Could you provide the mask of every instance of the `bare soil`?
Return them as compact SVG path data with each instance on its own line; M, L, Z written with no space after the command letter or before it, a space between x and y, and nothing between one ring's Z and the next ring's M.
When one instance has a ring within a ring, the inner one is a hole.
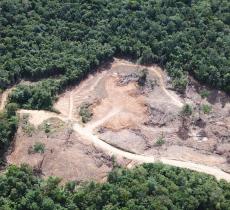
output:
M181 95L172 90L170 80L162 69L156 66L147 67L134 64L124 60L115 59L113 63L100 69L77 86L63 93L54 106L62 114L58 115L50 112L21 110L20 113L30 113L29 122L39 130L41 124L56 117L56 121L62 120L65 126L48 135L38 131L31 137L25 136L20 128L19 129L13 152L8 157L9 163L19 164L25 162L36 167L42 160L42 171L44 176L55 175L63 177L67 180L85 180L93 178L101 181L112 167L112 155L116 154L116 158L123 166L132 167L137 162L153 162L157 160L170 164L212 174L219 178L230 180L230 175L221 173L218 168L230 173L230 98L222 92L209 89L199 84L191 78L185 94ZM86 124L82 124L79 110L82 103L92 103L92 120ZM27 149L37 141L42 141L46 146L45 154L28 154ZM143 68L148 68L147 84L143 87L139 86L137 80L138 75ZM187 103L192 106L193 111L191 116L183 116L181 112L183 107ZM210 114L204 114L202 108L203 104L211 106ZM199 93L205 89L209 91L208 99L203 99ZM159 144L159 139L163 139L163 143ZM133 160L132 163L126 159ZM72 133L68 135L70 129Z
M72 180L81 181L92 180L103 181L107 174L113 168L111 157L96 148L89 142L83 140L75 133L73 131L70 124L67 124L57 118L50 118L41 124L34 130L32 135L28 135L22 128L22 124L20 124L11 154L7 158L8 164L15 164L19 165L25 163L30 165L37 171L39 171L40 175L45 177L52 176L58 176L63 178L63 181ZM34 146L37 141L45 145L45 152L41 154L39 153L30 153L30 148ZM50 132L46 133L44 129L45 124L50 125Z

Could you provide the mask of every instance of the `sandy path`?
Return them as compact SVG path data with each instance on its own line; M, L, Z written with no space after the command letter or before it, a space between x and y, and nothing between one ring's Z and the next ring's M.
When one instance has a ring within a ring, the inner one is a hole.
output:
M96 88L98 84L104 76L106 72L104 71L102 71L99 75L97 79L98 80L95 80L92 84L91 83L91 82L94 78L94 76L92 76L87 79L88 81L88 83L82 83L82 86L81 83L78 87L77 91L74 92L75 98L74 96L74 101L82 101L90 97L90 93ZM91 87L87 87L87 84L90 84L92 85L89 86Z
M182 107L183 105L183 103L171 93L167 90L164 84L163 77L162 79L162 74L153 67L149 67L151 68L147 68L149 69L155 73L159 79L160 83L160 86L165 93L173 102L173 103L179 107Z

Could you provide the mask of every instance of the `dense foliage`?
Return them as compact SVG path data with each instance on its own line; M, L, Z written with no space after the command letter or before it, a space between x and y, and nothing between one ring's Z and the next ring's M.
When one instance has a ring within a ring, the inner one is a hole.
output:
M186 84L186 72L192 73L199 80L226 91L230 91L230 73L229 69L230 41L229 33L230 15L230 2L226 0L138 0L64 0L56 0L50 1L38 0L0 0L0 88L3 89L23 78L38 80L54 76L53 81L57 86L55 92L51 91L45 93L46 86L52 87L52 82L39 86L42 90L33 90L37 95L46 94L39 103L45 100L51 94L50 100L58 91L79 80L90 71L94 70L97 66L115 56L127 56L146 64L156 63L165 67L174 79L175 87L183 91ZM29 94L30 99L26 100L27 107L38 108L34 105L38 99ZM28 91L21 87L20 91ZM20 103L20 99L16 97L16 101Z
M101 184L92 182L77 186L73 181L62 187L59 185L60 179L56 178L50 178L46 180L42 180L34 176L31 170L25 166L18 168L14 166L9 167L6 173L0 176L0 209L5 210L65 210L98 210L145 210L149 209L153 210L182 209L191 210L220 209L222 210L229 209L230 203L230 183L223 181L218 182L211 176L194 172L184 169L166 166L159 164L145 164L132 170L118 168L109 174L108 178L108 182Z
M1 160L3 157L4 152L7 150L11 142L14 137L15 132L17 128L18 119L16 115L16 113L17 105L12 103L8 104L5 111L4 112L0 112L0 166L1 164Z
M57 93L58 89L58 81L48 80L40 82L36 85L18 85L17 87L12 93L9 98L10 103L16 103L20 105L20 108L29 109L33 108L34 109L41 109L52 110L53 100L54 102L55 97L55 93Z

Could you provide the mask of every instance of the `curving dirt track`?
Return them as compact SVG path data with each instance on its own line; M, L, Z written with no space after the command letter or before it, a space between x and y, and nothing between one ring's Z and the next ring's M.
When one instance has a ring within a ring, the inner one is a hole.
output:
M122 157L141 163L153 163L157 161L159 161L165 164L166 164L178 167L185 168L192 170L209 174L215 176L218 180L223 179L230 181L230 174L227 173L218 168L195 163L175 160L164 158L164 157L156 159L152 156L148 156L144 155L131 153L115 147L109 144L98 138L98 136L93 133L93 128L95 127L90 125L84 127L78 123L74 122L73 123L73 130L76 132L84 139L91 142L92 144L106 152L110 155L118 156ZM69 119L70 118L63 116L62 116L52 113L46 112L48 118L51 117L57 117L62 120L68 123ZM21 109L20 113L29 114L33 115L34 114L43 114L44 111L22 110ZM109 119L105 116L105 120ZM104 120L102 120L103 124ZM99 127L99 122L98 125Z
M157 158L157 159L153 156L149 156L145 155L132 153L116 147L102 140L94 133L94 129L99 127L115 115L120 115L123 111L118 108L114 108L109 111L104 117L97 120L87 124L84 126L77 122L73 115L74 101L73 93L71 90L68 96L69 96L69 106L67 114L57 114L48 112L40 111L24 110L20 110L19 113L27 113L31 115L31 123L39 124L40 122L45 120L51 117L56 117L60 119L65 122L71 122L74 131L85 140L91 142L96 147L101 149L108 154L129 159L135 161L139 163L153 163L159 161L165 164L171 165L192 170L209 174L214 176L218 179L224 179L230 182L230 174L225 172L218 168L195 163L188 161L182 161L164 158L165 157ZM159 86L169 98L170 102L179 107L183 107L183 103L172 93L166 89L162 74L154 67L146 67L159 78ZM129 63L122 60L115 59L114 66L118 65L122 65L138 67L144 67L139 65ZM89 89L89 93L94 89L101 78L99 78L92 88ZM85 88L83 84L78 91L79 95L82 88ZM1 107L3 106L6 100L2 100ZM39 122L35 120L40 118ZM7 98L7 93L5 97Z
M85 139L90 141L97 147L99 147L112 155L125 157L125 158L136 161L142 163L152 163L156 162L156 159L152 156L148 156L136 154L131 153L117 148L103 141L96 136L96 135L92 134L92 130L87 128L88 127L84 128L80 125L76 123L73 125L73 129ZM218 180L220 179L224 179L228 181L230 181L230 174L226 173L221 170L217 168L211 167L205 165L188 162L174 160L170 160L165 158L158 158L157 161L159 161L165 164L172 165L177 167L186 168L192 170L209 174L215 176Z

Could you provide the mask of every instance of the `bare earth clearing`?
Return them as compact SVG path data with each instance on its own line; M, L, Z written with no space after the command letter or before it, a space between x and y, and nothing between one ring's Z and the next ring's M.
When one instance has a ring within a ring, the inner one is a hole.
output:
M12 152L7 157L9 163L17 164L28 163L41 171L44 176L56 175L62 177L66 180L83 180L92 179L103 180L107 173L112 169L113 154L120 165L131 167L138 163L160 161L167 164L186 168L214 175L218 179L222 178L230 181L230 168L229 164L230 158L230 98L220 92L211 90L207 99L202 99L198 93L203 88L191 79L185 95L181 96L175 92L169 89L170 85L166 76L162 70L156 66L147 67L148 71L147 81L145 87L140 87L137 82L137 76L144 67L122 60L116 59L111 65L103 67L96 74L91 75L77 86L61 95L54 106L62 114L58 114L42 111L19 110L22 117L29 113L27 122L22 120ZM88 103L93 114L92 118L88 123L83 124L79 115L79 110L83 103ZM33 146L37 141L45 144L45 154L28 153L29 148ZM191 117L183 117L180 113L185 102L193 105L193 112ZM213 108L209 114L204 114L200 107L207 104ZM45 131L45 126L49 126L49 132Z

